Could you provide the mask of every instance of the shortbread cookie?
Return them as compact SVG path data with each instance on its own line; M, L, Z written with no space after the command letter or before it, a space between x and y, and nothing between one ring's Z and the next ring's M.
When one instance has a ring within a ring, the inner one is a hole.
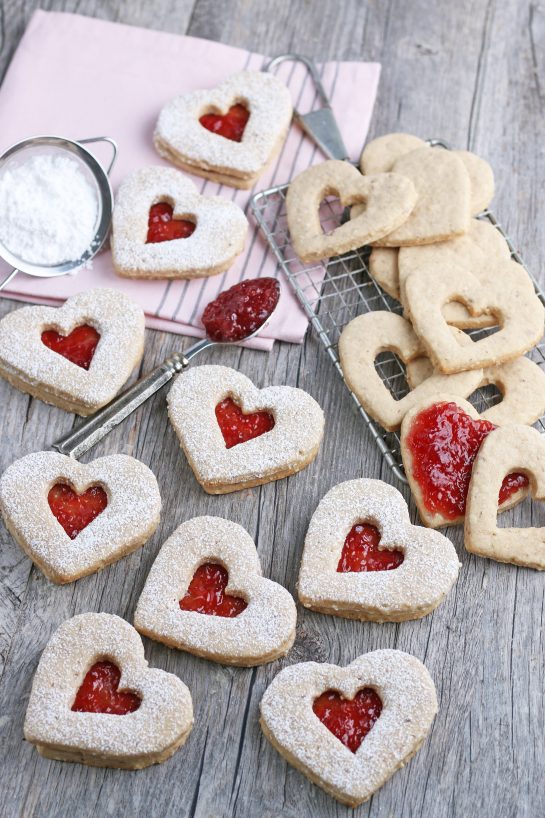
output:
M416 203L416 191L412 181L399 174L381 174L364 178L353 165L346 161L329 160L305 170L290 183L286 199L287 219L293 248L303 262L309 263L349 251L370 243L389 233L408 219ZM338 196L345 207L359 203L365 203L364 211L325 235L320 224L319 207L324 198L332 195Z
M398 258L399 248L388 248L374 247L371 251L368 264L369 274L393 299L400 300Z
M254 71L242 71L235 74L215 89L193 91L174 98L161 110L154 136L154 143L159 155L192 173L238 188L251 188L279 150L285 139L292 118L292 106L290 92L282 81L270 73ZM229 126L229 118L236 119L237 115L243 117Z
M497 508L495 500L506 476L514 470L523 470L531 479L532 496L540 500L545 500L545 440L537 430L523 425L510 425L492 432L482 444L474 463L468 494L464 536L465 547L469 552L496 560L541 570L545 570L545 527L497 528Z
M414 657L398 650L378 650L360 656L346 667L308 662L287 667L276 676L265 692L260 705L262 730L273 746L288 762L328 793L343 803L355 807L366 800L415 754L427 736L438 707L434 683L424 665Z
M260 563L253 540L240 525L218 517L205 516L192 519L179 526L162 547L152 567L137 605L134 622L135 626L142 634L173 647L223 664L249 666L267 663L287 653L295 640L296 608L293 599L285 588L262 576Z
M299 599L304 606L323 613L361 620L384 621L403 621L420 618L428 614L443 601L457 577L460 565L454 548L450 541L438 532L411 525L406 502L396 489L379 480L359 479L341 483L330 490L320 502L311 520L305 541L298 583Z
M28 306L15 310L0 320L0 375L18 389L55 406L84 416L91 414L114 398L142 358L144 341L144 314L141 308L121 292L109 289L94 289L69 298L62 307Z
M468 268L446 259L439 270L431 263L422 266L408 276L404 285L406 301L415 331L425 346L435 368L444 373L452 373L496 365L523 355L542 338L544 326L544 307L535 292L530 278L522 266L513 260L495 261L475 274ZM451 300L464 302L470 313L494 315L501 327L497 332L475 341L469 346L459 344L442 314L442 307Z
M84 465L74 459L55 452L44 451L30 454L16 461L5 471L0 480L0 509L7 528L23 550L48 578L57 583L71 582L101 569L142 546L154 532L159 522L161 499L155 476L147 466L132 457L120 454L101 458Z
M120 276L136 278L165 278L188 279L215 275L228 269L243 249L248 226L244 213L233 201L219 197L202 197L193 182L174 168L148 167L136 170L127 177L119 188L113 214L111 243L113 265ZM160 230L153 233L154 208L163 203L169 212L155 214L160 221ZM170 219L170 227L186 227L187 235L172 239L173 231L164 230Z
M427 397L406 413L401 426L401 453L406 474L421 518L425 525L435 528L453 525L463 522L466 509L466 500L473 463L483 439L496 427L488 420L483 420L470 403L452 395L439 393L434 397ZM498 493L496 506L502 511L514 506L526 496L529 479L523 474L516 471L505 478Z
M395 353L406 365L415 359L421 358L424 348L408 321L399 315L385 311L374 311L360 315L345 326L339 340L339 353L344 379L369 415L390 431L397 430L408 410L424 399L432 397L441 391L466 397L472 393L482 381L483 375L482 370L461 372L456 375L443 375L436 373L425 379L402 398L396 400L375 367L375 362L380 353L387 351Z
M308 466L316 455L323 435L324 421L323 412L315 400L303 390L287 386L271 386L260 390L245 376L231 368L211 365L191 368L177 377L168 396L169 417L197 480L208 493L219 494L256 486L291 475Z
M35 745L41 754L52 759L82 763L93 766L129 769L140 769L166 760L185 742L193 726L193 707L189 690L177 676L159 669L149 669L140 637L134 628L120 617L104 613L86 613L71 618L62 624L50 639L42 654L33 682L24 725L25 739Z

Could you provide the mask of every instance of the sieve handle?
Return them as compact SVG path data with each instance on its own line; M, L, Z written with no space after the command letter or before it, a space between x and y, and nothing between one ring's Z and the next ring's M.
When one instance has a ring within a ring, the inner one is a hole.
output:
M0 291L4 289L8 285L18 272L19 272L17 268L13 268L7 276L0 284Z

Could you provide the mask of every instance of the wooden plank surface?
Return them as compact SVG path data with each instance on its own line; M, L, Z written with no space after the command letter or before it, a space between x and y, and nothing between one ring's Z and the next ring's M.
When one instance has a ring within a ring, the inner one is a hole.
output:
M161 525L152 540L141 550L100 573L65 587L53 587L23 556L3 527L0 531L0 816L49 817L127 816L193 818L328 818L353 815L377 818L468 818L536 818L545 815L544 637L543 632L544 578L540 574L467 556L459 529L450 532L464 564L458 583L443 605L424 620L396 625L357 624L299 610L297 642L287 659L256 669L225 668L146 641L146 654L152 665L177 673L191 687L196 713L195 727L187 745L165 764L132 774L44 760L22 738L22 725L33 672L48 638L63 620L81 611L112 611L131 620L144 579L163 540L181 522L204 512L225 516L243 525L255 537L265 574L294 592L305 529L320 497L337 482L362 475L392 480L317 340L310 336L302 347L278 344L270 355L240 350L223 351L220 362L236 367L260 384L283 383L305 387L323 405L328 421L320 457L308 470L288 480L229 496L211 498L199 490L166 419L164 395L158 395L97 448L91 457L122 451L140 458L156 472L165 504ZM380 60L384 66L371 135L399 129L425 136L442 136L455 146L473 148L491 161L498 177L495 210L523 252L530 269L540 276L543 259L543 145L545 141L545 6L526 0L489 0L360 2L356 0L253 0L162 0L158 1L52 0L40 6L215 39L270 54L296 50L317 58ZM362 651L395 646L424 660L437 685L441 708L430 737L413 761L357 811L343 808L288 766L263 738L258 725L258 703L268 683L283 666L303 659L347 663ZM1 381L2 430L0 469L28 452L43 448L74 423L71 416L18 393ZM4 0L0 7L0 77L4 72L36 1ZM144 371L181 346L179 337L148 331ZM544 524L544 512L528 502L504 517L504 524ZM17 305L1 300L1 316Z

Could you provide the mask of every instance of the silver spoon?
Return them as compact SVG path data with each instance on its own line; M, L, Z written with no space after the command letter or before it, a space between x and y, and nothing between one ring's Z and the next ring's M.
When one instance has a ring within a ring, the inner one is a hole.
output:
M194 358L204 350L217 345L235 345L254 337L260 333L269 323L277 308L280 292L278 286L276 303L261 324L248 334L235 340L219 340L208 336L194 344L184 352L175 353L150 373L145 375L98 412L84 420L77 428L60 438L52 444L52 448L65 455L77 458L84 454L103 438L148 399L164 386L177 374L186 369Z

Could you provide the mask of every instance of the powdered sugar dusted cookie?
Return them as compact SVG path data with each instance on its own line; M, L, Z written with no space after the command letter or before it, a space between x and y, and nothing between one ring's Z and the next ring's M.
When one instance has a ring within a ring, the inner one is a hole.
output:
M5 471L0 480L0 507L6 527L23 550L50 580L59 583L70 582L99 570L142 546L154 532L159 522L161 500L156 478L148 467L132 457L119 455L100 458L86 465L56 452L44 451L30 454L16 461Z
M266 690L260 705L262 730L273 746L286 760L316 784L344 804L354 807L365 801L417 752L428 733L437 711L437 701L434 683L424 665L416 658L398 650L379 650L360 656L346 667L310 662L293 665L281 671Z
M25 720L24 732L26 740L34 744L42 755L59 760L78 762L94 766L138 769L166 760L185 742L193 726L193 711L190 691L176 675L148 667L140 637L134 628L118 616L102 613L84 613L64 622L50 639L41 657L33 682Z
M330 490L320 502L311 520L305 541L298 583L299 598L304 606L323 613L363 620L384 621L402 621L423 617L441 603L457 578L459 565L455 549L449 540L438 532L411 525L406 502L395 488L379 480L359 479L341 483Z
M0 321L0 375L17 388L38 398L68 411L83 415L91 414L112 399L124 384L142 357L144 340L144 314L142 309L121 292L109 289L94 289L71 297L60 307L28 306L12 311Z
M148 576L135 613L135 626L143 634L168 645L225 664L251 666L269 662L285 654L291 647L295 638L296 612L295 604L288 591L276 583L263 577L255 545L247 532L240 526L222 518L206 516L192 519L180 525L162 547Z
M350 162L338 160L329 160L305 170L290 183L286 199L287 220L294 250L303 262L312 262L349 251L373 242L393 230L407 220L416 203L416 191L411 181L400 174L381 174L364 178ZM360 203L366 204L358 216L353 218L325 235L320 224L319 205L327 196L338 195L344 207Z
M406 412L424 398L434 396L439 391L445 391L465 397L471 394L482 381L482 370L475 370L452 375L434 374L417 385L405 396L396 400L375 367L375 362L380 353L387 351L395 353L406 364L422 356L424 348L408 321L399 315L385 311L374 311L360 315L345 326L339 340L339 355L344 378L366 411L386 429L392 431L399 427Z
M250 188L281 148L291 122L292 106L289 90L280 79L270 73L253 71L242 71L235 74L215 89L193 91L177 97L169 102L161 111L154 135L154 143L159 155L195 174L239 188Z
M218 197L201 197L192 181L173 168L147 167L134 171L124 180L117 194L112 223L112 259L117 273L122 276L140 278L194 278L215 275L228 269L243 249L248 226L247 220L242 210L232 201Z
M323 412L315 400L303 390L286 386L270 386L260 390L245 376L231 368L219 366L198 366L187 370L177 378L168 396L169 417L196 478L208 493L219 494L259 485L293 474L309 465L316 455L323 435L324 421Z
M497 497L507 476L514 471L523 470L531 479L532 494L535 499L545 500L545 441L538 431L523 425L509 425L491 432L483 443L475 460L468 494L464 536L465 547L469 552L496 560L541 570L545 570L545 528L528 527L522 528L497 528Z

